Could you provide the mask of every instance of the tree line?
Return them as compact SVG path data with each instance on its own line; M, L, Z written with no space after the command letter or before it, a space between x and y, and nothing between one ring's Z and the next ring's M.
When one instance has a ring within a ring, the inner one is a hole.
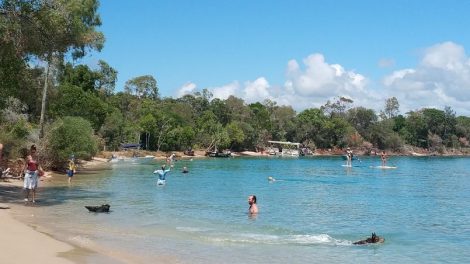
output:
M51 167L60 166L70 154L83 158L90 158L100 150L118 150L121 143L140 143L144 149L156 151L184 150L190 147L195 149L228 148L236 151L245 150L257 150L266 146L268 140L299 142L312 149L354 147L368 149L374 148L401 151L407 145L443 152L448 148L459 149L468 147L470 135L470 117L457 116L450 106L443 109L425 108L400 114L399 103L395 96L384 101L382 112L377 113L372 109L355 106L350 98L338 97L318 108L312 108L297 112L290 106L282 106L270 100L248 104L243 99L231 96L224 100L216 98L207 90L186 95L179 98L164 97L160 95L157 80L151 75L138 76L127 81L123 87L116 87L118 71L104 61L100 61L95 69L76 62L90 51L99 51L105 43L104 35L98 31L101 21L97 10L100 3L96 0L3 0L0 4L0 141L10 157L21 156L27 144L37 143L42 150L44 161Z

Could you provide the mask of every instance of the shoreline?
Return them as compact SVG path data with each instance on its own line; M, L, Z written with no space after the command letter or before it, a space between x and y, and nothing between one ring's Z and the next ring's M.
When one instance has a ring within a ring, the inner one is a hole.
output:
M71 264L94 263L108 264L121 263L148 263L137 256L95 244L91 247L82 245L79 240L75 241L68 239L48 224L41 222L37 215L46 214L52 209L41 205L40 199L36 205L31 204L25 205L23 201L23 180L15 179L9 179L9 181L0 181L0 218L3 225L2 235L0 239L0 246L6 253L0 254L0 263L24 263L33 262L57 264ZM45 192L49 188L62 184L64 174L56 172L46 172L45 176L40 178L38 193ZM93 173L97 171L106 170L109 163L98 158L85 164L82 168L84 173ZM178 263L178 257L166 255L152 261L154 263ZM25 254L25 248L30 252Z
M141 158L153 156L155 160L166 160L171 154L175 154L177 159L208 158L204 150L194 150L194 156L185 155L183 151L169 151L165 152L161 151L151 151L141 150L131 151L102 151L93 159L99 159L103 161L107 161L111 159L112 155L116 155L120 159L131 159L133 154L138 154L138 157ZM470 149L450 150L446 150L442 152L439 152L435 150L424 149L415 147L408 146L400 151L394 151L386 150L387 156L397 156L420 157L470 157ZM335 148L329 149L317 149L311 154L305 156L341 156L345 155L345 149ZM242 151L236 152L232 151L231 153L233 157L262 157L277 156L275 155L269 155L269 153L265 151ZM358 156L368 156L373 157L380 156L381 150L375 149L351 148L354 154Z
M0 246L3 250L0 256L0 263L27 263L32 262L58 264L63 264L94 263L93 259L107 260L99 263L115 263L116 261L108 260L109 256L100 253L60 239L56 237L53 233L46 230L42 224L35 222L35 210L40 209L40 203L36 206L30 205L26 206L23 201L23 180L13 179L7 182L5 181L0 181L0 218L2 222L2 235L0 238ZM45 177L41 180L39 190L48 188L55 173L48 172Z
M63 264L78 263L66 256L72 253L76 248L70 244L57 240L46 234L38 231L14 218L12 214L11 210L16 210L16 206L12 206L8 205L11 209L4 209L0 210L0 219L2 219L2 235L0 239L0 246L2 249L2 254L0 254L0 263L28 263L33 261L40 263ZM29 250L29 254L25 254L24 250Z

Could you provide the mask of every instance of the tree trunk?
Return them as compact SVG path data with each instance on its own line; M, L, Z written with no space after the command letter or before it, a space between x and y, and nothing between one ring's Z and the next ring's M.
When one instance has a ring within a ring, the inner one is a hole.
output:
M50 56L47 56L48 60L47 59L47 64L45 74L44 86L43 91L41 107L40 124L39 122L40 128L40 132L39 136L41 139L44 135L44 120L46 105L47 94L48 86L48 79L50 64Z

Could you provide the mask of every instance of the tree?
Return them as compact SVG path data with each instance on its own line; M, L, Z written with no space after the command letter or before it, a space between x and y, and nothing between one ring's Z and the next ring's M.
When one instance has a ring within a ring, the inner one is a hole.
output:
M124 118L118 109L114 107L108 115L107 115L105 120L99 131L99 135L105 140L105 144L113 150L117 150L121 142L122 143L128 142L128 141L124 134L125 123Z
M230 148L235 145L240 144L245 140L245 135L238 122L232 122L226 126L226 130L228 134L228 136L231 142L231 146Z
M349 110L347 114L347 119L350 124L358 131L360 135L367 138L368 137L369 127L376 122L377 122L377 117L375 113L372 109L367 109L363 107L357 107Z
M101 50L104 42L104 38L101 32L96 31L96 28L102 24L97 14L98 4L98 0L90 0L86 1L78 0L21 1L10 0L0 1L0 13L4 27L2 27L2 44L14 46L16 53L19 58L25 58L29 56L34 56L46 62L44 77L44 81L40 120L40 131L42 136L46 106L46 101L48 92L49 76L49 70L52 59L56 56L60 57L67 52L71 52L73 58L83 57L88 49Z
M78 158L85 159L90 159L98 152L98 141L94 134L90 123L86 120L80 117L63 117L65 118L56 120L48 129L42 142L42 149L44 149L44 159L47 160L47 167L60 168L72 153Z
M381 110L380 117L383 119L390 119L396 117L399 113L399 103L396 97L392 97L387 99L386 98L384 110L382 112Z
M118 72L107 63L103 60L99 60L98 64L100 68L97 72L97 87L100 92L106 96L110 96L114 91L117 79L117 76Z
M149 150L149 143L151 134L155 132L156 131L157 123L155 117L151 114L150 113L140 118L139 123L140 126L146 137L145 140L145 149L148 150Z
M279 106L275 105L272 107L266 107L270 113L270 118L272 125L272 129L271 133L274 138L281 140L293 140L293 131L295 131L295 124L294 120L295 120L296 113L291 106Z
M226 125L231 121L230 118L229 108L226 105L224 101L217 98L214 98L210 103L210 110L216 115L218 120L222 125Z
M456 118L456 113L452 109L450 106L445 106L444 111L444 125L443 138L448 142L446 143L450 143L449 139L450 139L451 136L455 134L456 130L457 119Z
M353 102L353 100L342 96L338 98L337 97L335 102L330 102L330 100L328 100L326 104L321 107L321 109L323 112L331 117L337 116L344 117L346 112L350 107L350 106Z
M96 94L91 91L85 91L75 85L65 84L59 87L59 92L57 97L52 104L50 112L53 117L74 116L79 116L89 120L92 124L94 129L98 131L105 121L108 110L108 105L99 98Z
M416 146L427 148L428 128L427 124L422 111L408 111L404 128L400 132L400 133L407 143Z
M149 75L142 76L136 77L126 82L124 88L125 92L136 96L140 99L145 98L149 98L155 100L159 98L157 83L153 76Z
M329 147L329 143L326 142L325 135L325 126L327 119L322 110L316 108L314 109L307 109L303 111L297 116L296 121L296 135L295 137L296 141L301 142L313 141L317 147Z
M81 88L85 91L95 91L97 82L99 77L97 73L93 71L86 65L78 65L74 67L71 63L67 63L64 68L63 73L61 77L61 82L62 84L66 83L77 86Z

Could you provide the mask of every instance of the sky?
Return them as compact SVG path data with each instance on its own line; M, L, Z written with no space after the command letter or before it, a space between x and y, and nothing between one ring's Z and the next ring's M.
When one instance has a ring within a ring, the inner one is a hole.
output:
M101 53L93 53L82 60L89 65L96 65L98 60L103 60L118 71L117 91L122 90L126 81L142 75L152 75L157 81L161 97L177 97L208 89L217 98L225 99L232 94L250 103L268 99L280 105L290 105L297 111L320 106L339 97L347 97L354 101L353 106L361 106L379 111L383 109L387 98L397 97L401 113L428 107L443 109L448 105L460 115L470 115L470 58L466 52L470 47L470 1L444 0L411 1L341 0L334 1L320 0L192 0L101 0L99 9L102 25L99 29L107 38Z

